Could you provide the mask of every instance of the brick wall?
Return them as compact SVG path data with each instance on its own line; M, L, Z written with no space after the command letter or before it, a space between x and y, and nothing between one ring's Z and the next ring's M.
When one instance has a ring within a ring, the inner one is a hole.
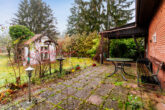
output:
M164 61L165 63L165 0L163 0L163 3L162 1L161 5L157 11L157 13L156 13L151 21L149 28L149 32L148 47L148 58L150 58L150 56L151 56L161 61ZM160 69L159 75L160 76L158 76L161 82L163 88L165 88L165 71L161 70ZM153 36L155 32L156 34L156 42L153 41ZM153 70L155 71L157 70L157 66L155 65L153 65Z

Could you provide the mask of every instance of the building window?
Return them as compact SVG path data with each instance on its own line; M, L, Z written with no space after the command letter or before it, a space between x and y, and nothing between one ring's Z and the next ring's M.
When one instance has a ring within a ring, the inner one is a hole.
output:
M48 60L48 47L46 46L42 46L41 49L41 60L43 61L44 60Z
M155 32L152 37L153 42L156 43L156 36L157 38L156 32Z

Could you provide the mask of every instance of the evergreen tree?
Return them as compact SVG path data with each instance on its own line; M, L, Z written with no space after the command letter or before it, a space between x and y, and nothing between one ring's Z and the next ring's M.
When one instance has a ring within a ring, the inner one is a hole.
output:
M86 31L88 25L87 25L88 23L86 19L88 15L87 12L88 12L87 10L87 6L88 2L84 2L83 0L75 0L75 2L73 6L70 10L72 14L73 15L69 16L68 23L67 32L70 36L71 35L78 33L84 33L82 32Z
M20 2L22 3L19 4L19 8L17 13L15 14L16 18L14 19L13 20L13 24L18 24L26 26L28 25L27 22L28 24L29 10L29 5L28 0L24 0Z
M49 36L54 38L56 34L56 26L55 28L56 21L53 15L53 11L51 10L49 5L48 5L44 2L41 0L24 0L19 4L19 8L17 14L16 12L16 16L13 20L13 24L23 25L27 27L33 32L36 34L43 34L43 33Z
M72 14L72 16L69 16L67 28L67 32L69 35L70 36L74 34L78 33L77 22L78 24L78 14L77 10L78 12L76 5L74 5L70 10Z
M103 16L104 22L104 28L105 30L109 30L111 28L118 27L125 24L133 18L132 13L134 9L129 9L133 2L134 1L122 0L104 0L105 4L106 4L106 8L104 10L103 14L104 18Z
M102 30L107 30L113 27L120 26L124 24L125 24L132 19L132 13L133 9L130 9L131 4L132 6L133 1L123 0L93 0L87 1L79 0L75 0L75 4L74 5L71 9L71 16L69 17L68 24L68 34L71 35L77 33L83 33L84 31L88 33L96 31L98 32Z

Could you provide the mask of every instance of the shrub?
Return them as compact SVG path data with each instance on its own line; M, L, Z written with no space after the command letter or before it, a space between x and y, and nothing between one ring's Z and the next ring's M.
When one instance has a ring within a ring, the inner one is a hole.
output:
M130 58L137 59L139 55L139 51L138 53L136 45L133 39L125 39L123 40L112 40L111 44L110 45L110 56L113 57L126 58ZM137 42L138 40L138 44L140 48L140 52L143 56L144 52L144 39L138 39Z
M96 50L99 44L99 37L100 37L97 32L95 32L88 34L84 32L85 33L80 34L76 34L71 36L71 37L66 36L63 40L63 41L60 40L59 42L60 44L63 43L62 46L63 44L63 50L64 52L68 52L69 54L70 50L72 52L72 56L81 57L94 57L95 53L96 55Z
M9 31L9 33L13 41L15 41L15 43L17 43L25 39L28 39L32 36L34 36L34 33L30 31L27 27L20 25L13 25L15 26L10 26Z

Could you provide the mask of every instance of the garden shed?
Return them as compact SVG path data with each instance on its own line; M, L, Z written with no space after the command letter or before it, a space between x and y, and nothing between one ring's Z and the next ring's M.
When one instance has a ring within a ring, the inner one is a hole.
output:
M134 38L136 44L136 38L140 37L144 37L145 39L145 58L147 58L151 63L152 61L152 69L155 73L156 72L158 67L157 64L159 62L165 62L165 18L165 0L136 0L136 19L134 23L132 23L119 27L105 31L101 32L100 33L102 37L102 40L104 36L105 37L109 39L115 39L130 38ZM162 87L165 88L165 70L162 68L161 68L158 74L158 79L160 80L161 84ZM102 55L104 49L102 47ZM103 40L102 41L102 46L103 44Z
M51 38L45 35L40 34L36 34L36 35L32 37L32 38L28 40L23 43L23 46L21 46L22 52L21 50L21 55L23 55L22 58L23 56L22 60L23 58L23 64L24 66L28 64L33 65L34 65L48 61L53 62L56 60L56 42Z

